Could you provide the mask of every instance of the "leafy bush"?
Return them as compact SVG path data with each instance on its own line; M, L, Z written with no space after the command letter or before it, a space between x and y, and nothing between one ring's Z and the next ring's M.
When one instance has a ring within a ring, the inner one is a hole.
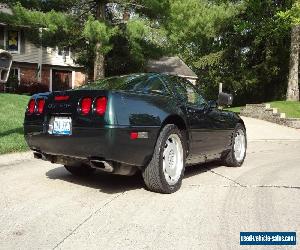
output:
M9 88L10 92L14 92L18 87L19 83L19 80L17 76L10 74L6 84L5 83L5 87Z
M21 82L17 89L16 88L16 93L27 93L31 95L38 93L47 92L49 91L49 87L46 85L40 82L36 81L21 81Z

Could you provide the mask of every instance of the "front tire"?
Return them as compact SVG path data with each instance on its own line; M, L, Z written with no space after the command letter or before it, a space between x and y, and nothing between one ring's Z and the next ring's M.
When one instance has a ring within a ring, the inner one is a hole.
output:
M145 184L150 191L161 193L165 193L169 194L177 191L181 186L185 168L186 152L186 143L184 135L181 132L176 126L172 124L167 124L162 130L159 135L154 151L153 155L151 160L144 170L143 173L143 177Z
M238 167L242 166L243 163L246 156L247 144L247 140L245 127L242 124L238 123L235 128L232 139L231 148L230 150L223 160L225 165L231 167Z
M88 176L95 172L97 170L93 168L92 169L89 165L83 164L79 164L77 165L64 165L64 166L68 172L69 172L76 176Z

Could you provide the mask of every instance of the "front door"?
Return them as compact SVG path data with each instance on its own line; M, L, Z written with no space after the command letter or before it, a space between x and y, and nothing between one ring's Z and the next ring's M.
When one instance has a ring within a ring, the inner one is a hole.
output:
M187 160L189 164L197 163L203 161L207 155L212 153L216 149L214 148L215 144L211 139L211 135L212 131L210 122L207 114L208 110L208 106L206 102L203 97L199 94L190 82L184 80L184 79L173 76L169 77L174 94L178 94L177 98L180 106L185 108L191 137L190 138L190 147L189 156Z
M58 91L67 90L72 88L72 72L70 71L56 70L52 70L52 91Z

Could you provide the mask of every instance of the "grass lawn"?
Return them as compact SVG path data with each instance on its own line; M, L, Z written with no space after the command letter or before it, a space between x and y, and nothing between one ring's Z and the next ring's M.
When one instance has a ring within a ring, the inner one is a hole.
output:
M270 103L272 108L278 108L278 111L281 113L286 113L286 117L291 118L300 118L300 102L288 101L274 101L272 102L268 102Z
M288 101L274 101L272 102L267 102L270 104L272 108L277 108L279 113L285 113L287 118L300 118L300 102ZM228 110L235 112L240 112L241 107L232 107L227 109Z
M227 108L225 109L233 112L240 113L240 111L241 107L229 107L231 108Z
M0 96L0 154L24 151L29 150L23 136L23 127L24 113L28 103L30 97L23 95L9 94L1 93Z

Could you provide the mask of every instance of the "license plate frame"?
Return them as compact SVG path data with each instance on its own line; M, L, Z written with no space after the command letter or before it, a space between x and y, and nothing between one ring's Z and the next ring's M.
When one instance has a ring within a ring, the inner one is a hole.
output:
M72 134L72 119L71 117L55 116L53 117L51 117L49 124L48 133L52 135L67 136L73 135Z

